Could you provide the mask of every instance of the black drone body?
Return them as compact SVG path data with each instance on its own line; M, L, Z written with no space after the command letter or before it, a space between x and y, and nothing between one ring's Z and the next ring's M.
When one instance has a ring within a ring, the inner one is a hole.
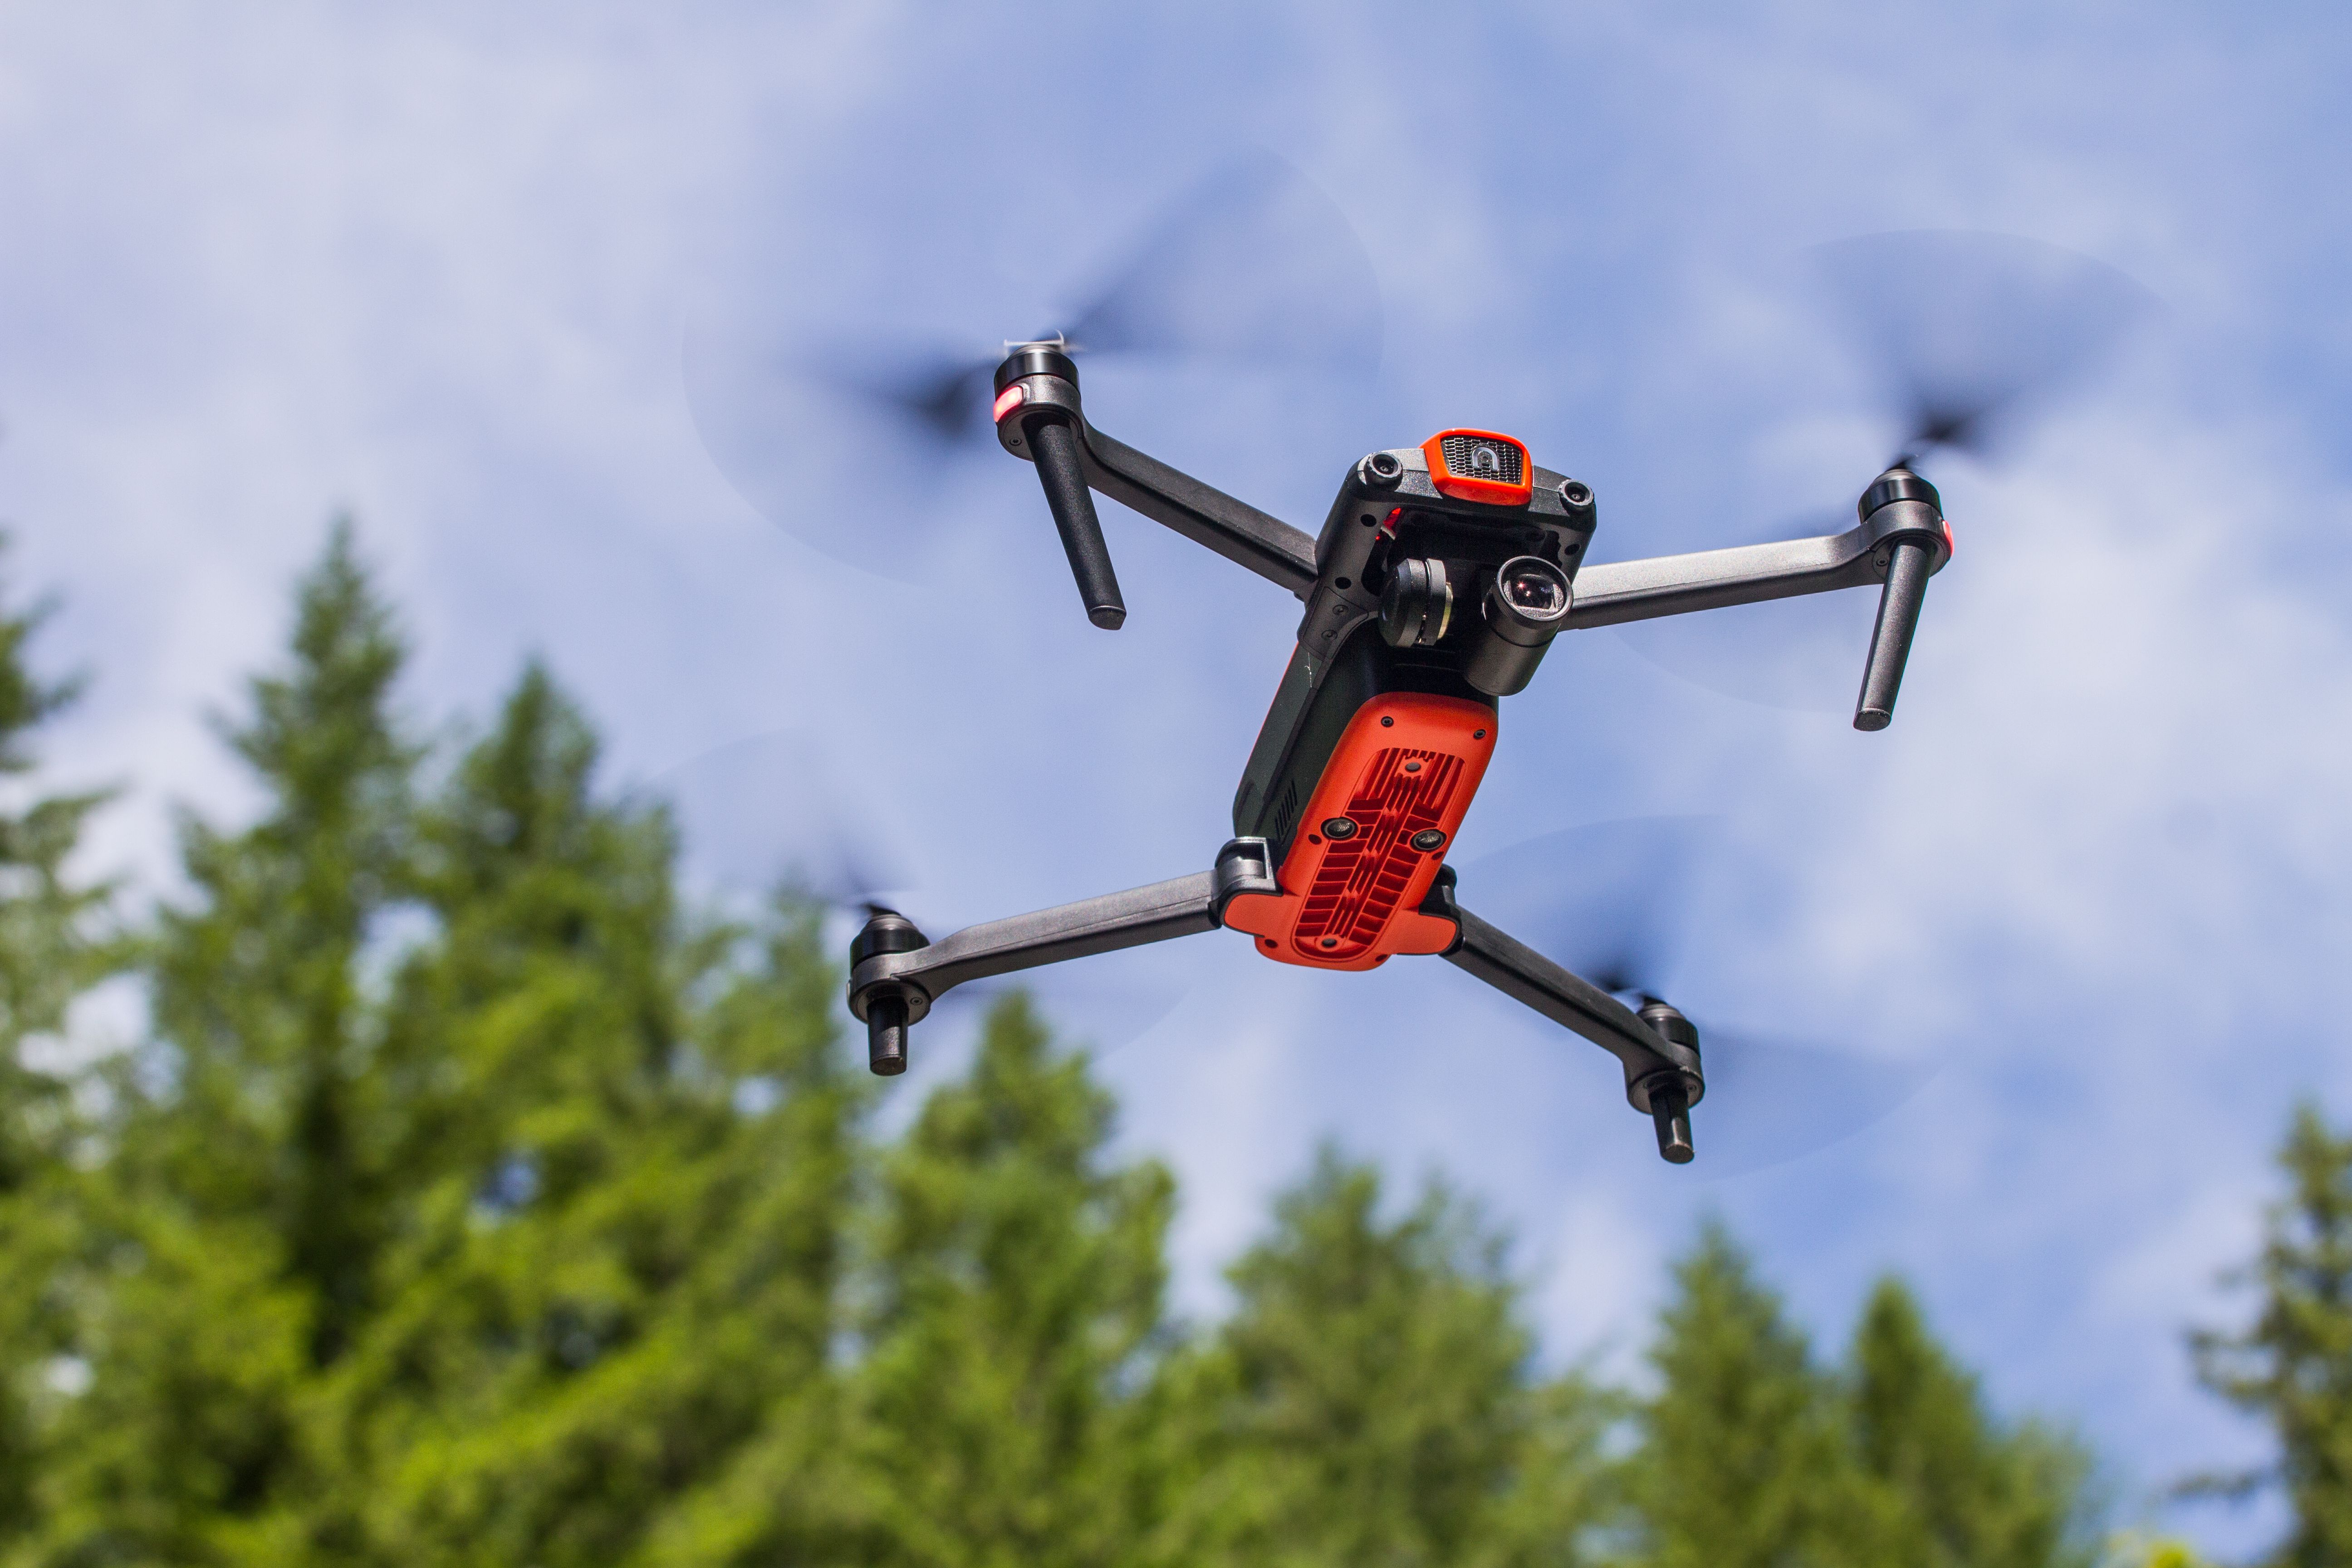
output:
M1876 476L1859 499L1855 526L1833 535L1586 566L1598 514L1589 485L1537 466L1521 442L1492 431L1444 430L1420 446L1374 452L1352 467L1315 538L1110 437L1087 421L1075 363L1057 342L1015 346L994 372L993 426L1005 451L1034 463L1090 621L1117 629L1127 614L1093 504L1098 491L1286 588L1304 603L1297 641L1234 798L1234 832L1207 871L969 928L933 942L897 912L874 911L853 945L849 1006L867 1026L873 1071L903 1072L909 1028L953 985L1044 964L1222 929L1246 933L1263 956L1308 968L1365 971L1401 954L1438 955L1618 1057L1630 1104L1654 1118L1661 1155L1679 1164L1693 1158L1689 1112L1706 1092L1697 1028L1654 995L1620 1002L1609 977L1581 978L1465 910L1445 858L1497 742L1501 700L1526 689L1558 633L1849 587L1878 586L1881 600L1853 723L1872 731L1890 723L1927 580L1950 560L1951 540L1936 488L1901 463Z

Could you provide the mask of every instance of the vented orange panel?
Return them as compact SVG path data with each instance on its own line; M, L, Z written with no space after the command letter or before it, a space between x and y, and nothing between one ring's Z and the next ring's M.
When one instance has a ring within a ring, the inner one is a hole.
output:
M1456 429L1438 432L1423 447L1433 487L1443 495L1494 505L1525 508L1532 498L1533 468L1525 446L1510 437L1490 431Z
M1315 787L1278 874L1282 896L1243 896L1228 906L1226 924L1254 933L1261 954L1287 963L1346 970L1367 970L1396 952L1435 952L1451 944L1454 927L1417 911L1481 782L1496 740L1496 710L1473 701L1424 694L1391 693L1371 699L1351 719ZM1344 823L1339 837L1326 829Z

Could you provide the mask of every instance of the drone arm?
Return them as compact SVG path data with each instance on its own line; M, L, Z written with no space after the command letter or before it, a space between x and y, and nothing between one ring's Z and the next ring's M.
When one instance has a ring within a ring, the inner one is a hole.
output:
M1304 600L1318 577L1314 538L1095 429L1083 415L1075 363L1052 345L1028 344L1013 351L996 372L996 426L1001 444L1013 454L1041 464L1041 473L1066 461L1057 453L1034 451L1028 436L1033 430L1066 429L1048 441L1071 441L1086 485L1291 591ZM1087 579L1078 547L1072 545L1072 563L1084 590ZM1077 505L1056 500L1056 522ZM1049 494L1055 480L1047 475Z
M885 1075L904 1069L904 1030L924 1017L940 995L965 982L1216 930L1229 900L1244 891L1277 892L1264 839L1237 839L1228 844L1211 870L966 928L935 942L927 942L901 917L884 911L871 919L856 954L848 999L852 1014L868 1025L872 1066Z
M1571 628L1600 626L1862 585L1878 581L1885 568L1875 561L1882 542L1869 529L1859 527L1842 534L1631 561L1586 564L1575 577L1575 601L1568 621Z
M1216 929L1213 909L1213 873L1201 873L971 926L909 952L876 955L858 964L853 977L851 1005L856 1013L878 984L919 988L928 1003L966 982Z
M1088 426L1085 427L1088 481L1092 488L1305 598L1318 579L1313 537Z
M1662 1155L1677 1164L1692 1158L1687 1110L1703 1097L1705 1085L1697 1055L1661 1036L1612 995L1458 905L1454 899L1454 875L1451 867L1444 868L1421 910L1455 922L1458 937L1444 956L1457 967L1618 1057L1622 1069L1629 1103L1654 1117Z
M1906 650L1927 576L1941 569L1951 555L1951 539L1936 488L1900 464L1883 472L1859 499L1857 527L1840 534L1634 561L1586 565L1576 579L1570 626L1603 626L1878 583L1889 584L1881 616L1882 633L1893 631L1889 619L1902 622L1900 642ZM1899 679L1900 656L1883 660L1874 652L1873 669L1886 662ZM1894 700L1891 687L1884 693L1888 710Z
M1858 526L1842 534L1585 567L1577 581L1570 626L1603 626L1876 583L1884 584L1853 727L1866 731L1884 730L1890 721L1928 579L1949 561L1953 545L1935 487L1899 463L1882 473L1860 498Z

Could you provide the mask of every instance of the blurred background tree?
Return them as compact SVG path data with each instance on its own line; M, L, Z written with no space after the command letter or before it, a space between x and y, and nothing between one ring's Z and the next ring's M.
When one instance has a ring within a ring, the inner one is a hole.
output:
M70 1002L106 973L118 954L96 926L108 889L74 882L66 868L100 794L43 795L26 790L36 762L33 731L71 701L77 682L42 683L29 670L25 649L44 615L37 607L23 614L0 609L0 783L10 794L0 805L0 1552L34 1529L38 1484L51 1457L42 1431L47 1413L77 1387L66 1306L76 1239L73 1156L80 1131L65 1061L37 1059L43 1044L54 1046Z
M1176 1420L1189 1448L1180 1496L1171 1508L1176 1561L1299 1563L1573 1563L1590 1560L1595 1534L1617 1521L1619 1468L1602 1441L1625 1407L1574 1375L1550 1382L1539 1375L1500 1237L1485 1226L1474 1207L1434 1182L1402 1215L1383 1217L1380 1175L1327 1149L1303 1183L1276 1200L1273 1230L1232 1268L1234 1312L1181 1369Z
M2268 1470L2204 1479L2196 1489L2242 1496L2268 1485L2282 1489L2293 1506L2294 1527L2273 1561L2296 1568L2352 1563L2352 1139L2331 1131L2316 1106L2307 1102L2296 1110L2278 1158L2290 1191L2267 1215L2263 1245L2254 1262L2234 1279L2259 1298L2252 1323L2238 1333L2202 1330L2190 1338L2201 1380L2222 1397L2261 1418L2273 1430L2279 1458Z
M1230 1272L1231 1310L1210 1324L1179 1321L1167 1302L1170 1172L1116 1152L1111 1098L1018 995L991 1013L963 1072L934 1088L895 1138L868 1127L871 1086L835 1035L839 984L814 907L788 896L747 924L685 906L667 810L599 784L594 731L545 668L525 668L489 729L442 756L395 701L405 646L344 527L299 588L290 648L224 731L262 801L244 827L184 819L185 898L157 911L137 947L152 1026L138 1048L82 1064L37 1047L126 950L97 928L108 894L67 874L92 795L28 798L0 817L0 1563L1066 1564L1918 1564L1925 1568L2061 1568L2098 1559L2088 1455L2060 1432L1996 1416L1899 1279L1877 1285L1839 1363L1821 1362L1732 1235L1709 1226L1677 1264L1640 1393L1540 1359L1503 1237L1440 1180L1397 1204L1376 1171L1327 1149ZM2260 1266L2270 1308L2246 1336L2200 1342L2216 1387L2281 1419L2301 1531L2283 1562L2346 1562L2342 1513L2352 1151L2305 1114L2286 1156L2298 1185ZM0 620L0 768L25 778L31 731L70 694L26 673L26 616ZM2111 1557L2154 1563L2174 1547L2116 1541Z

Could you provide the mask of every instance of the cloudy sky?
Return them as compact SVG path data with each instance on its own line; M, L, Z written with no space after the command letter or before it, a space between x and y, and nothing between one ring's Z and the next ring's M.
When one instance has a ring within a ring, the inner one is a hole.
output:
M1272 147L1327 190L1364 243L1386 304L1380 372L1341 379L1195 364L1090 367L1087 409L1103 427L1311 530L1349 460L1457 424L1507 429L1600 494L1599 560L1727 542L1849 505L1896 435L1784 284L1809 246L1891 228L1987 228L2060 244L2122 268L2163 303L2128 355L1992 465L1938 467L1960 553L1934 585L1896 726L1879 736L1690 684L1604 632L1565 638L1507 722L1458 859L1473 909L1476 860L1529 836L1647 813L1721 813L1723 852L1692 897L1677 996L1697 1016L1834 1040L1937 1071L1896 1113L1804 1160L1736 1177L1661 1165L1608 1060L1433 963L1318 978L1211 936L1055 975L1048 995L1108 1044L1130 1143L1180 1167L1184 1304L1214 1310L1218 1271L1321 1138L1463 1183L1516 1230L1551 1353L1633 1365L1665 1260L1711 1209L1745 1235L1825 1342L1880 1269L1906 1270L2003 1406L2076 1422L2110 1458L2126 1510L2179 1473L2260 1456L2260 1436L2193 1387L2180 1331L2237 1310L2213 1277L2251 1248L2286 1108L2307 1092L2352 1117L2340 1040L2347 942L2352 343L2340 159L2351 26L2335 9L1910 5L1427 8L1195 4L1153 22L1120 6L247 7L0 5L0 509L14 535L11 588L63 596L41 654L98 678L50 751L63 775L135 780L92 861L167 889L171 801L232 816L251 799L205 725L282 642L289 583L347 509L409 620L417 715L483 714L528 654L545 654L605 726L615 781L687 791L698 872L721 888L764 876L821 798L899 846L936 929L1203 867L1296 623L1284 594L1114 507L1105 516L1132 616L1115 637L1084 624L1028 469L982 449L940 476L936 581L912 587L834 563L761 516L719 472L690 417L679 366L687 331L985 349L1056 320L1181 194L1242 148ZM1826 635L1858 666L1870 605L1851 595L1780 611L1683 652ZM800 505L854 525L877 493L843 470L813 473ZM2168 1517L2220 1547L2257 1542L2274 1515L2195 1508ZM903 1095L956 1058L956 1025L940 1019Z

